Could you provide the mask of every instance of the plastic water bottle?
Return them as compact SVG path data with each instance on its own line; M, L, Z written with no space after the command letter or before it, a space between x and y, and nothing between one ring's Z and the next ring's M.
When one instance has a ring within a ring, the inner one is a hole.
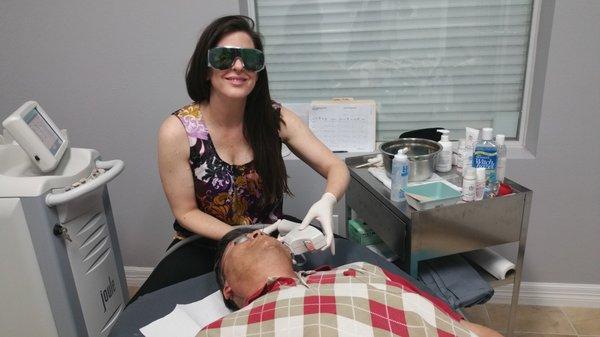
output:
M482 167L486 169L486 174L487 188L491 191L496 191L497 181L496 173L497 167L497 158L498 156L496 144L492 140L492 136L493 128L482 128L482 141L475 145L473 156L473 167L477 168Z
M407 149L400 149L393 159L392 164L391 185L390 198L392 201L399 202L405 200L404 191L401 189L406 187L408 182L409 172L409 162L408 158L405 153Z

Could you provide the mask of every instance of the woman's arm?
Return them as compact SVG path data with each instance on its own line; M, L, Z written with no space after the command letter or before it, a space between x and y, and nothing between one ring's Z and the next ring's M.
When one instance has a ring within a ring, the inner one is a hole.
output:
M347 188L350 178L348 170L344 162L332 153L309 129L296 114L282 106L281 111L283 122L280 131L280 136L294 154L306 163L328 181L324 192L328 192L334 195L338 201L344 194Z
M222 236L231 230L231 226L199 210L196 203L193 176L189 163L189 143L185 129L176 116L171 116L164 121L159 130L158 137L158 158L159 172L164 191L172 211L180 225L193 232L214 240L220 240Z

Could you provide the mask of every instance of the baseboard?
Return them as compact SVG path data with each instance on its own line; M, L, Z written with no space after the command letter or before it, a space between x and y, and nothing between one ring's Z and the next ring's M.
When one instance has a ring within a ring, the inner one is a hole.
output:
M519 304L526 305L558 306L567 307L579 307L600 308L600 284L578 284L556 283L523 282L520 289ZM140 287L152 272L153 268L143 267L125 266L125 273L128 287ZM495 294L489 303L510 303L512 296L512 285L507 285L495 289Z
M126 282L128 287L134 287L139 288L145 281L151 273L154 268L146 267L124 266L125 272Z
M519 304L526 305L558 306L565 307L579 307L600 308L600 284L577 284L555 283L522 282L519 294ZM507 285L495 289L495 294L490 303L510 303L512 296L512 285Z

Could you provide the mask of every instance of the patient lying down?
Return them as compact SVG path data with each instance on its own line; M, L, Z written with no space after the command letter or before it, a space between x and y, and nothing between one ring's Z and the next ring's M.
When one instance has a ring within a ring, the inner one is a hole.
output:
M439 337L464 336L497 337L502 335L486 327L465 321L461 315L451 310L446 303L419 289L404 278L369 263L353 263L330 270L299 272L293 270L290 252L285 246L275 239L258 231L250 232L246 229L236 229L227 234L220 243L219 258L215 266L217 277L224 299L229 306L238 310L212 323L199 332L197 336L354 336L362 337L373 336Z

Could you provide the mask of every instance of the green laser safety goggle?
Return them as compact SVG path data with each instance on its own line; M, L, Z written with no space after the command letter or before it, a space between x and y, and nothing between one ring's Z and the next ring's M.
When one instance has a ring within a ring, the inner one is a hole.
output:
M251 48L226 47L217 47L213 48L208 51L208 66L218 70L224 70L232 68L236 59L241 58L245 69L250 71L257 72L263 70L265 66L264 61L264 55L260 50Z

